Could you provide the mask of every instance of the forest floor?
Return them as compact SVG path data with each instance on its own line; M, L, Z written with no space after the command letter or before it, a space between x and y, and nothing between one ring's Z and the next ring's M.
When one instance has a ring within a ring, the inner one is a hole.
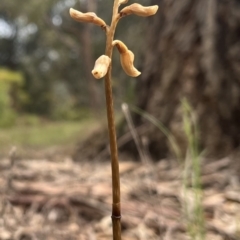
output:
M111 183L110 160L108 156L104 161L84 161L74 162L69 152L57 147L21 157L21 154L0 157L0 240L31 240L35 239L48 240L52 239L81 240L105 240L112 239L111 220ZM120 155L120 165L122 198L122 227L124 240L155 240L159 239L168 240L202 239L211 240L234 240L240 239L240 191L239 177L231 167L232 158L228 157L211 163L206 159L201 160L202 177L201 175L202 189L194 189L191 185L191 167L184 169L175 159L164 159L155 163L149 161L144 163L133 161L126 156ZM189 177L184 181L183 175L188 172Z

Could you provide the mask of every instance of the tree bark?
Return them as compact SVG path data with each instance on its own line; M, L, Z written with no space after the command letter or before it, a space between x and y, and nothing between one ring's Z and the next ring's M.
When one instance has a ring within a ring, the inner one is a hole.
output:
M101 103L100 90L100 89L96 81L92 75L91 72L94 66L95 62L93 58L93 50L92 52L93 44L92 45L93 36L92 31L94 26L91 24L84 24L83 26L83 30L81 34L81 41L83 46L82 51L83 56L85 65L85 71L86 79L88 84L89 100L89 104L92 110L99 112L100 107L104 106L102 101ZM97 2L94 0L88 0L86 3L86 11L84 12L97 12Z
M149 19L148 36L146 43L146 52L142 69L142 73L137 88L137 106L155 117L167 127L174 136L183 153L187 150L187 143L183 128L183 113L181 109L181 99L186 98L193 108L193 113L197 120L200 132L199 142L202 150L209 156L218 157L226 155L239 146L240 142L240 38L240 2L233 0L228 1L220 0L183 0L179 1L169 0L152 0L152 4L160 5L157 16ZM149 151L154 159L159 159L168 156L171 151L167 138L153 124L149 123L147 134ZM135 122L137 126L148 121L141 116L135 114Z

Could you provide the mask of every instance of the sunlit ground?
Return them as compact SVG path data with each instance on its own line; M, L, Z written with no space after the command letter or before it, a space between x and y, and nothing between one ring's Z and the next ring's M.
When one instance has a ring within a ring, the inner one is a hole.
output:
M59 145L59 146L66 145L70 145L84 138L91 130L95 129L101 125L101 121L97 121L92 118L76 121L57 121L57 122L35 118L30 120L21 119L13 126L9 128L0 128L0 150L4 150L12 146L21 147L27 147L42 148Z

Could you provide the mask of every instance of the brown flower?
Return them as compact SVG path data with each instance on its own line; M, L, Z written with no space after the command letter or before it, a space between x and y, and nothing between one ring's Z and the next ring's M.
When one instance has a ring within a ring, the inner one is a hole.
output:
M125 4L129 1L127 0L119 0L119 5L124 4Z
M157 5L145 7L139 4L135 3L123 8L120 12L120 16L124 16L128 15L133 14L144 17L147 17L153 15L157 12L158 8L158 6Z
M132 77L136 77L140 75L141 73L134 67L133 63L134 59L134 55L132 51L131 52L123 42L118 40L114 40L112 44L112 45L117 47L120 54L120 59L122 67L127 75L131 76Z
M104 55L102 55L96 60L94 68L92 71L93 76L97 79L99 79L105 76L108 70L109 66L111 62L111 60L108 56Z
M106 23L93 12L91 12L83 13L72 8L70 8L70 16L75 20L79 22L85 22L92 23L101 27L106 27Z

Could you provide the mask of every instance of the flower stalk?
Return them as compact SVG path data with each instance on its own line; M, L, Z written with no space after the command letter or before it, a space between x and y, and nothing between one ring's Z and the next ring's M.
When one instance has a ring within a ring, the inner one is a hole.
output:
M112 59L113 47L116 46L119 52L122 67L128 76L136 77L142 74L133 66L134 54L127 47L124 43L119 40L114 40L114 36L117 24L122 17L132 14L145 17L155 14L159 6L144 7L139 4L133 4L125 8L120 12L118 11L121 4L126 4L129 0L114 0L111 25L109 26L93 12L83 13L73 9L70 9L70 14L73 19L79 22L93 23L94 24L101 27L106 33L106 44L105 55L100 56L96 61L92 73L95 78L98 79L105 77L104 84L105 82L105 93L107 113L108 128L111 156L112 182L112 216L113 236L113 240L121 240L121 206L119 164L118 157L118 153L115 124L113 99L111 75L112 69Z
M119 168L118 153L116 136L116 132L114 116L114 111L113 100L111 75L112 69L112 64L110 64L108 71L105 77L105 92L107 112L108 126L109 138L110 144L111 158L112 180L112 216L113 236L113 240L121 240L121 207L120 198L121 200L120 191L120 179ZM112 21L110 26L107 30L106 35L106 47L105 54L112 60L112 56L113 48L112 43L114 39L114 35L116 28L118 20L119 20L118 15L119 0L115 0L113 8Z

